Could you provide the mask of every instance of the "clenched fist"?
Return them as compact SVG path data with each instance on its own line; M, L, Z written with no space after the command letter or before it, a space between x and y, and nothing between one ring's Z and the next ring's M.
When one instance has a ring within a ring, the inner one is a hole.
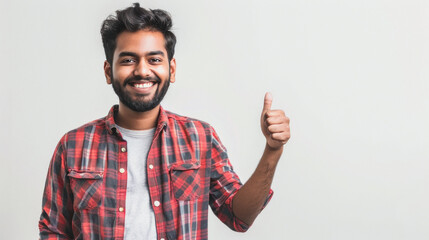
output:
M283 110L271 110L272 100L272 95L269 93L265 93L264 104L261 116L261 128L264 135L267 141L267 144L273 149L278 149L288 142L290 137L289 118L285 114Z

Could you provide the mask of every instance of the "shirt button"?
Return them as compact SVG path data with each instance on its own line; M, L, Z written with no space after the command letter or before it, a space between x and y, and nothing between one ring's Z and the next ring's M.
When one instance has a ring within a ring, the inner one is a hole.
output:
M154 201L154 204L156 207L160 206L160 202L158 201Z
M123 207L119 207L119 211L122 212L124 211L124 208Z
M120 168L119 171L120 173L124 173L125 171L125 169L124 168Z
M126 148L124 147L122 147L121 150L122 152L126 152Z
M151 163L149 166L150 169L153 169L154 167Z

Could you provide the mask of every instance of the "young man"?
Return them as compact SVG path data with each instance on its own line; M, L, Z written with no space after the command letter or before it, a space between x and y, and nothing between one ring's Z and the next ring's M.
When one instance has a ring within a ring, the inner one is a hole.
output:
M172 22L166 11L142 9L137 3L132 7L116 12L118 16L110 16L103 23L101 31L106 57L104 68L107 83L112 85L119 98L119 105L113 106L106 117L89 123L65 134L58 144L49 167L43 199L43 209L39 223L40 239L208 239L208 209L209 205L220 220L235 231L245 232L272 196L271 184L277 163L290 136L289 121L282 110L271 110L272 97L266 93L261 118L261 129L267 140L265 150L255 171L249 180L243 185L233 170L224 147L212 127L204 122L174 114L163 109L160 104L170 84L175 81L176 63L173 57L176 38L170 30Z

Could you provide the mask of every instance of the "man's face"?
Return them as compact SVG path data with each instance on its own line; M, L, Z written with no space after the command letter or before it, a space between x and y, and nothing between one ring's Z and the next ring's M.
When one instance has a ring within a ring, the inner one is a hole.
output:
M106 61L104 66L107 83L112 85L115 92L123 104L132 110L138 112L142 112L150 110L158 106L166 93L170 82L175 82L175 59L169 61L165 47L165 40L162 33L158 32L143 30L135 32L122 32L117 38L117 44L113 57L112 66Z

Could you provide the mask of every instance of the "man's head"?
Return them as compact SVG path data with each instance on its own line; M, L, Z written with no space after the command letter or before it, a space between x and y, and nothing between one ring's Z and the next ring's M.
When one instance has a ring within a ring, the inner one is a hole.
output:
M171 19L168 13L162 10L147 10L140 7L136 2L134 6L116 12L116 16L110 16L103 22L101 31L106 57L104 67L107 83L112 85L121 102L127 107L134 111L141 112L147 111L152 109L159 105L167 91L170 83L175 81L175 71L176 65L173 57L176 40L174 35L170 30L172 23Z
M157 31L163 34L165 41L165 47L167 51L169 61L173 58L175 49L176 39L174 33L170 31L172 26L172 20L168 12L159 9L151 10L147 10L140 7L139 3L134 3L133 7L129 7L123 10L116 11L116 16L111 15L102 23L101 32L106 58L109 63L112 64L113 56L116 46L116 40L119 34L125 31L130 32L135 32L141 30Z

